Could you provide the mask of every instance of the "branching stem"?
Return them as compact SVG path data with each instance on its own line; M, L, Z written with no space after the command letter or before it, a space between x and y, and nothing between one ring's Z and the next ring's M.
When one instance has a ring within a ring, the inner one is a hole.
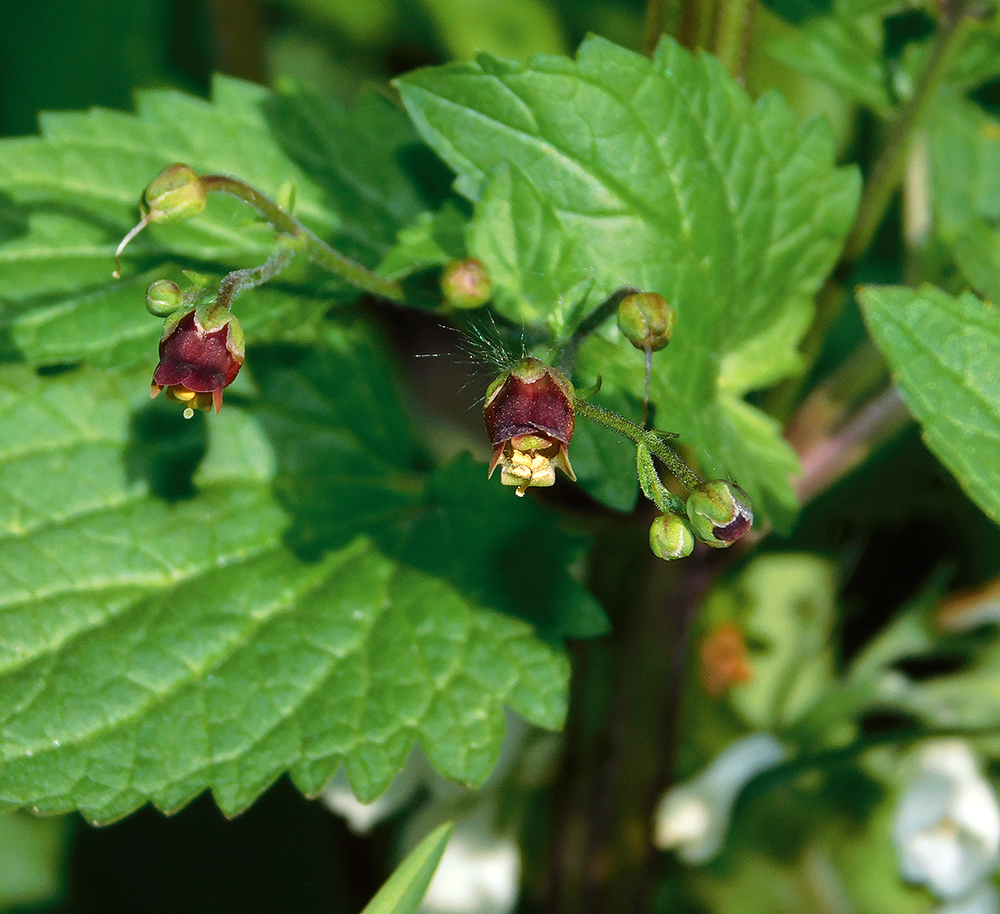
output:
M257 267L233 271L226 275L220 284L215 306L230 310L236 297L240 292L257 287L273 278L290 264L294 256L294 251L289 245L281 245L277 251L263 264Z
M573 399L576 413L609 428L643 446L662 461L679 481L688 488L694 489L705 481L682 459L678 453L663 440L662 433L648 430L618 414L586 401L577 396Z
M402 287L399 283L381 276L340 253L327 244L275 202L255 188L235 178L224 175L205 175L200 179L206 191L226 193L252 206L279 232L296 240L305 254L320 267L358 288L391 301L402 302L404 298Z

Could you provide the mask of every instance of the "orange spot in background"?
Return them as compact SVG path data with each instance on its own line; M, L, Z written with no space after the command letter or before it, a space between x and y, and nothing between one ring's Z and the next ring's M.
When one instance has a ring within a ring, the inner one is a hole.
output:
M753 667L749 664L747 650L743 635L739 628L733 623L721 623L711 630L702 641L700 647L701 674L702 684L707 694L717 698L722 696L734 685L750 680L753 675Z

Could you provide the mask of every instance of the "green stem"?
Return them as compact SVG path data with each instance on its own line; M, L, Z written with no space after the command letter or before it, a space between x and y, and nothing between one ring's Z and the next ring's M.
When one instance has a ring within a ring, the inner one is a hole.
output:
M755 7L755 0L727 0L718 6L714 49L714 53L732 77L742 84L744 80L749 51Z
M577 396L573 399L576 413L600 424L644 446L661 460L678 480L689 489L693 489L701 485L704 481L656 432L645 429L618 414L586 401Z
M358 288L375 295L397 302L402 302L404 297L401 284L383 277L343 255L328 245L275 202L255 188L237 179L223 175L206 175L199 178L206 192L220 192L229 194L253 207L280 232L297 240L308 257L320 267Z
M873 166L860 200L856 217L842 254L842 262L852 264L866 251L883 219L904 172L911 143L915 129L922 121L932 103L938 87L974 24L972 19L966 14L970 3L965 3L960 6L955 15L944 20L933 41L926 61L910 98L897 115L888 132L889 139Z
M642 51L645 56L652 56L661 36L664 32L666 27L666 0L647 0L646 5Z
M780 765L762 772L748 782L745 789L746 794L762 792L774 786L787 783L802 774L813 770L829 768L852 761L872 749L887 745L903 747L928 739L961 739L994 738L1000 734L1000 727L994 725L986 727L960 727L931 730L916 728L896 730L857 740L845 746L823 750L794 758Z
M216 305L230 311L234 300L242 291L254 288L270 280L290 264L294 256L294 250L286 245L282 245L266 262L258 267L233 271L226 275L220 284Z
M855 263L870 245L883 219L904 172L912 138L933 101L936 91L954 58L960 50L973 22L967 14L971 3L967 1L958 7L952 16L944 19L936 35L911 97L899 112L888 130L889 139L874 163L863 191L854 222L845 242L839 263L817 296L816 315L802 342L801 349L805 368L802 373L775 388L767 398L766 407L771 414L781 418L787 417L798 397L828 333L840 311L845 297L845 284Z
M716 0L684 0L683 8L677 32L678 41L682 46L691 51L695 51L700 48L706 49L709 47L715 15ZM723 4L730 0L721 0Z
M615 314L621 301L629 294L637 294L640 290L629 286L618 288L613 292L585 318L561 348L562 352L555 366L562 373L566 375L571 374L579 351L586 339Z
M686 517L686 509L684 501L667 490L660 478L656 470L651 453L645 445L640 443L637 447L637 474L643 494L664 514L677 514Z

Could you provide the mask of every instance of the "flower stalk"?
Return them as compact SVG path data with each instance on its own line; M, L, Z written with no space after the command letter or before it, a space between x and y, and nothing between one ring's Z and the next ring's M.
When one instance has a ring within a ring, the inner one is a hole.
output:
M694 489L701 485L704 481L680 456L676 451L665 442L663 433L648 430L622 416L584 400L577 396L574 401L575 410L579 414L633 440L638 445L642 445L663 462L674 476L687 488Z
M123 238L116 252L115 278L120 278L120 257L128 243L147 225L157 222L177 222L203 212L208 193L226 193L249 205L274 227L288 251L300 250L321 268L359 289L396 302L404 301L403 289L399 283L381 276L342 254L324 242L279 204L249 184L231 176L214 174L199 176L187 165L173 164L166 169L148 186L143 199L144 205L141 220ZM253 282L256 271L235 271L248 274L242 279L235 279L236 291L266 282L268 277Z
M219 192L228 194L250 205L279 232L296 240L307 257L323 269L341 278L350 284L372 294L401 303L404 299L402 287L399 283L381 276L342 254L327 244L284 209L264 194L247 183L226 175L205 175L200 179L206 193Z

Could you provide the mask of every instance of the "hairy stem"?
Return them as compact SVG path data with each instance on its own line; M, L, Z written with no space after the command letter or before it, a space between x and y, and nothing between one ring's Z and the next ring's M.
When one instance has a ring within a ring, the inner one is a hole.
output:
M650 450L641 442L637 447L637 471L641 489L646 497L664 514L678 514L686 517L685 502L667 490L660 479L655 467Z
M275 202L255 188L237 179L223 175L205 175L200 179L206 191L227 193L248 204L258 211L278 232L294 238L301 246L304 253L317 265L357 288L392 301L402 302L404 298L401 284L383 277L345 256L328 245Z
M294 252L288 245L284 245L263 264L257 267L233 271L226 275L220 284L215 306L230 310L237 295L243 291L254 288L270 280L290 264L294 256Z
M688 488L693 489L705 482L656 432L647 430L616 413L586 401L577 396L573 399L576 413L594 421L634 441L637 445L642 444L662 461L676 478Z
M567 375L571 374L581 347L586 340L609 319L616 314L618 307L624 298L631 294L638 294L639 290L633 287L627 286L615 290L584 319L561 348L562 352L555 366L562 373Z

